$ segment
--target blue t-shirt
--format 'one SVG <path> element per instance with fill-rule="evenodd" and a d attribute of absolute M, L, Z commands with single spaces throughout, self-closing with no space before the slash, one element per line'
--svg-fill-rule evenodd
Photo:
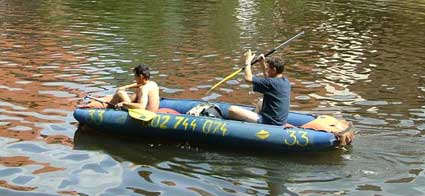
<path fill-rule="evenodd" d="M 263 94 L 263 100 L 262 109 L 259 114 L 261 117 L 261 123 L 265 124 L 278 125 L 282 125 L 286 124 L 289 110 L 290 102 L 290 96 L 291 86 L 289 80 L 285 77 L 271 78 L 253 77 L 253 90 Z"/>

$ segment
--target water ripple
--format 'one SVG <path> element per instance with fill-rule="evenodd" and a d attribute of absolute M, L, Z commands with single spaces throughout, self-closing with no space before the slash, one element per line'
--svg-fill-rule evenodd
<path fill-rule="evenodd" d="M 419 1 L 293 1 L 216 1 L 188 2 L 184 1 L 150 2 L 126 1 L 69 1 L 65 2 L 35 1 L 25 2 L 0 0 L 0 121 L 0 159 L 1 193 L 14 194 L 18 191 L 31 194 L 98 195 L 262 195 L 333 194 L 424 195 L 423 147 L 425 126 L 424 47 L 424 3 Z M 268 51 L 299 30 L 306 30 L 306 35 L 272 54 L 283 58 L 287 64 L 285 73 L 292 83 L 292 110 L 340 116 L 354 122 L 358 134 L 354 145 L 345 151 L 303 156 L 288 154 L 269 157 L 208 149 L 188 148 L 184 145 L 171 145 L 124 140 L 80 133 L 72 114 L 75 105 L 87 94 L 101 96 L 114 93 L 116 87 L 133 81 L 131 66 L 144 62 L 152 66 L 152 77 L 161 87 L 161 96 L 195 98 L 250 104 L 260 96 L 251 92 L 252 87 L 244 82 L 241 74 L 221 86 L 209 95 L 204 94 L 211 86 L 243 65 L 243 52 L 251 48 L 257 54 Z M 253 66 L 254 74 L 261 72 L 257 66 Z"/>

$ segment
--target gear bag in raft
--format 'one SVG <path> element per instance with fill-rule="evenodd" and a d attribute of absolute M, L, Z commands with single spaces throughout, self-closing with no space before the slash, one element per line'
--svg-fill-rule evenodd
<path fill-rule="evenodd" d="M 221 109 L 217 105 L 209 103 L 202 103 L 198 105 L 197 105 L 189 110 L 186 114 L 196 116 L 204 116 L 216 118 L 223 118 L 223 115 Z"/>

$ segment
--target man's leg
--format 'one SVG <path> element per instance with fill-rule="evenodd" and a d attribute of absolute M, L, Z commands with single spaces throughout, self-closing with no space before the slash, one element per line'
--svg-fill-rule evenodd
<path fill-rule="evenodd" d="M 244 109 L 244 108 L 237 106 L 231 106 L 229 109 L 229 118 L 233 120 L 237 120 L 249 122 L 257 123 L 259 118 L 259 115 L 256 113 L 252 111 Z"/>
<path fill-rule="evenodd" d="M 106 96 L 103 98 L 99 98 L 103 101 L 108 102 L 114 105 L 121 102 L 127 102 L 131 103 L 134 98 L 133 96 L 131 97 L 124 91 L 126 90 L 117 90 L 115 94 L 112 96 Z M 80 105 L 76 106 L 79 108 L 103 108 L 112 107 L 107 104 L 104 104 L 100 102 L 94 100 L 89 103 L 84 105 Z"/>
<path fill-rule="evenodd" d="M 90 102 L 86 104 L 78 105 L 77 108 L 99 108 L 97 109 L 106 108 L 108 107 L 108 105 L 98 101 L 94 100 L 90 100 Z M 105 102 L 109 102 L 111 101 L 113 97 L 111 96 L 105 96 L 107 97 L 99 98 L 99 99 Z"/>
<path fill-rule="evenodd" d="M 131 103 L 132 101 L 130 97 L 125 90 L 117 90 L 110 101 L 110 103 L 115 105 L 116 104 L 122 102 L 126 102 Z"/>

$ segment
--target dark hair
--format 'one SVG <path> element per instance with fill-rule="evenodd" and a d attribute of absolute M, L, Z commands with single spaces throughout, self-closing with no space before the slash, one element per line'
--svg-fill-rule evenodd
<path fill-rule="evenodd" d="M 276 71 L 278 74 L 283 73 L 284 69 L 284 64 L 282 59 L 274 57 L 276 58 L 267 58 L 266 61 L 268 65 L 269 66 L 276 69 Z"/>
<path fill-rule="evenodd" d="M 134 67 L 133 71 L 135 75 L 135 76 L 139 77 L 137 76 L 143 75 L 146 79 L 150 79 L 150 73 L 149 68 L 148 66 L 144 64 L 141 64 L 139 65 L 135 67 Z"/>

